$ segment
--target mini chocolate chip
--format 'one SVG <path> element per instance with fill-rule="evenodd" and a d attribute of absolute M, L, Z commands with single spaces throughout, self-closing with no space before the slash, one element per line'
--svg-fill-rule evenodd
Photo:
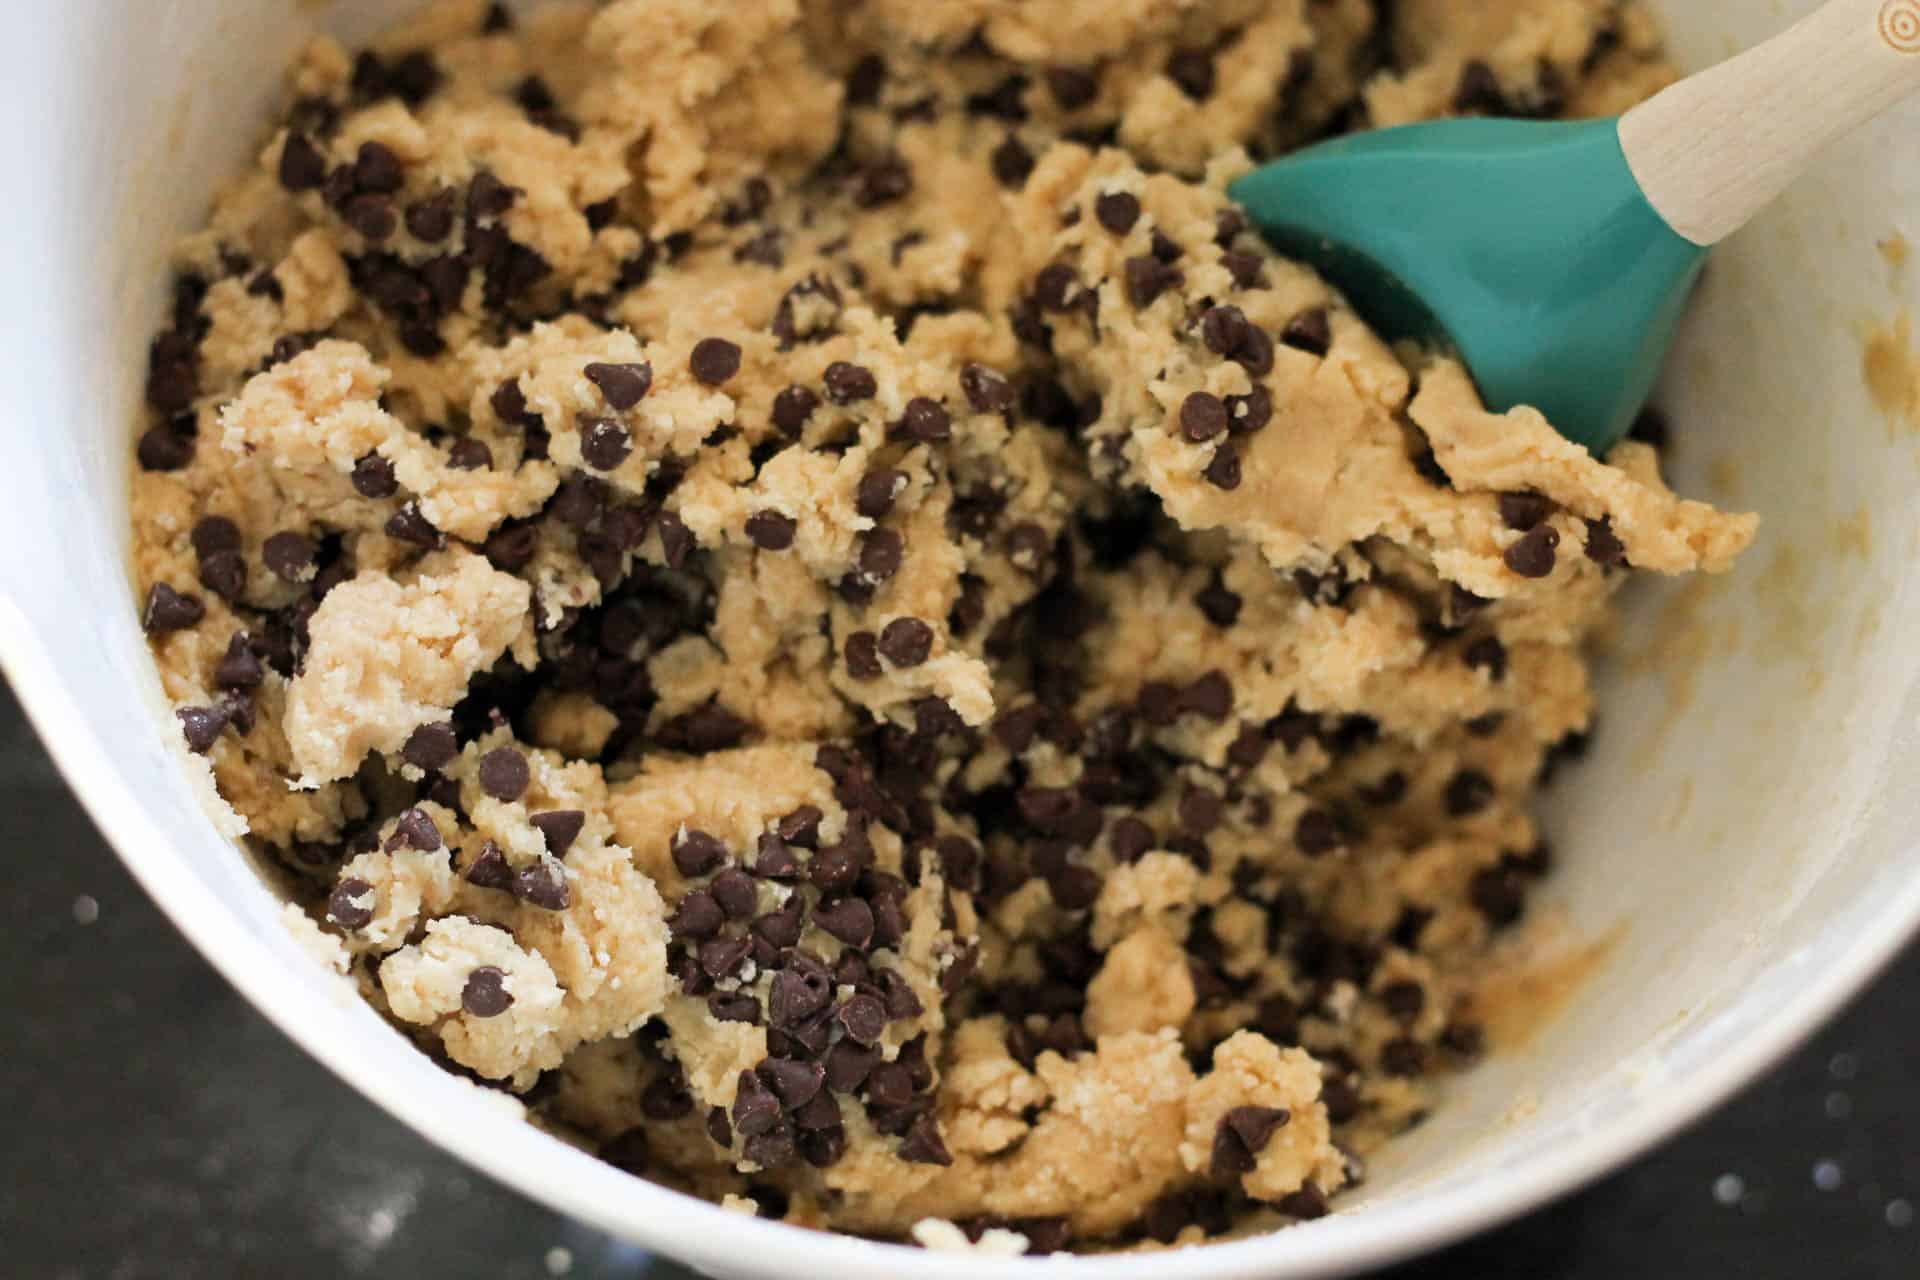
<path fill-rule="evenodd" d="M 1039 576 L 1047 564 L 1053 545 L 1053 538 L 1040 526 L 1031 522 L 1021 522 L 1007 533 L 1007 550 L 1010 561 L 1018 568 L 1030 575 Z"/>
<path fill-rule="evenodd" d="M 491 469 L 493 462 L 492 452 L 485 442 L 475 437 L 467 436 L 457 440 L 449 447 L 448 462 L 450 467 L 457 470 L 476 470 Z"/>
<path fill-rule="evenodd" d="M 825 1070 L 821 1064 L 785 1058 L 767 1058 L 755 1070 L 785 1111 L 794 1111 L 806 1105 L 819 1095 L 824 1085 Z"/>
<path fill-rule="evenodd" d="M 701 972 L 711 979 L 718 980 L 734 975 L 747 958 L 752 946 L 750 939 L 741 937 L 727 938 L 723 937 L 703 941 L 698 950 L 698 964 Z"/>
<path fill-rule="evenodd" d="M 197 596 L 181 593 L 166 583 L 155 582 L 150 589 L 142 613 L 142 628 L 151 633 L 159 634 L 192 627 L 204 618 L 205 606 Z"/>
<path fill-rule="evenodd" d="M 237 631 L 231 638 L 227 651 L 215 669 L 215 683 L 223 689 L 253 689 L 264 680 L 264 665 L 251 647 L 247 633 Z"/>
<path fill-rule="evenodd" d="M 1211 52 L 1204 49 L 1183 49 L 1175 52 L 1166 63 L 1165 73 L 1189 99 L 1197 102 L 1206 100 L 1214 92 L 1216 80 L 1214 60 Z"/>
<path fill-rule="evenodd" d="M 646 395 L 651 386 L 652 372 L 649 362 L 641 362 L 616 364 L 595 362 L 584 366 L 583 375 L 599 389 L 611 408 L 622 411 L 632 408 Z"/>
<path fill-rule="evenodd" d="M 776 1126 L 780 1119 L 779 1099 L 755 1071 L 742 1070 L 737 1079 L 736 1097 L 731 1110 L 732 1129 L 745 1138 L 767 1132 Z"/>
<path fill-rule="evenodd" d="M 222 550 L 203 557 L 200 562 L 199 579 L 202 585 L 230 603 L 238 602 L 244 594 L 248 574 L 245 561 L 237 551 Z"/>
<path fill-rule="evenodd" d="M 225 516 L 210 515 L 196 522 L 189 534 L 189 540 L 197 556 L 202 558 L 220 551 L 237 551 L 241 545 L 241 538 L 237 525 Z"/>
<path fill-rule="evenodd" d="M 514 882 L 513 872 L 503 853 L 493 841 L 487 840 L 465 873 L 465 878 L 474 885 L 488 889 L 512 890 Z"/>
<path fill-rule="evenodd" d="M 990 167 L 997 181 L 1004 187 L 1016 190 L 1023 186 L 1035 166 L 1035 158 L 1031 150 L 1022 143 L 1016 136 L 1009 134 L 990 154 Z"/>
<path fill-rule="evenodd" d="M 1221 262 L 1239 288 L 1246 289 L 1264 287 L 1263 260 L 1256 254 L 1238 251 L 1228 251 L 1221 254 Z"/>
<path fill-rule="evenodd" d="M 582 422 L 580 428 L 580 452 L 587 465 L 599 471 L 610 471 L 620 466 L 632 453 L 631 435 L 626 425 L 612 418 L 594 418 Z"/>
<path fill-rule="evenodd" d="M 1463 65 L 1452 102 L 1453 109 L 1460 112 L 1483 112 L 1489 114 L 1501 114 L 1508 108 L 1500 82 L 1489 64 L 1476 57 Z"/>
<path fill-rule="evenodd" d="M 1346 842 L 1337 822 L 1326 810 L 1310 809 L 1301 814 L 1294 827 L 1294 843 L 1301 853 L 1310 858 L 1317 858 L 1340 848 Z"/>
<path fill-rule="evenodd" d="M 141 435 L 136 448 L 137 461 L 144 470 L 152 472 L 169 472 L 181 470 L 192 462 L 195 451 L 195 444 L 192 438 L 169 423 L 153 427 Z"/>
<path fill-rule="evenodd" d="M 735 1022 L 750 1025 L 760 1025 L 762 1018 L 762 1005 L 758 998 L 749 994 L 716 992 L 708 997 L 708 1009 L 712 1016 L 719 1022 Z"/>
<path fill-rule="evenodd" d="M 1242 597 L 1230 590 L 1216 577 L 1212 582 L 1195 596 L 1195 603 L 1211 624 L 1222 629 L 1232 627 L 1239 618 L 1242 608 Z"/>
<path fill-rule="evenodd" d="M 1152 829 L 1141 819 L 1129 815 L 1116 819 L 1108 833 L 1109 845 L 1115 859 L 1122 863 L 1133 863 L 1154 847 L 1155 839 Z"/>
<path fill-rule="evenodd" d="M 418 505 L 410 502 L 400 508 L 383 526 L 385 534 L 397 540 L 425 548 L 438 548 L 445 539 L 438 529 L 429 522 L 419 509 Z"/>
<path fill-rule="evenodd" d="M 506 972 L 496 966 L 486 965 L 473 969 L 462 988 L 461 1003 L 466 1012 L 478 1018 L 491 1018 L 500 1015 L 513 1005 L 515 999 L 505 988 Z"/>
<path fill-rule="evenodd" d="M 707 337 L 695 344 L 689 359 L 689 367 L 695 378 L 708 386 L 717 386 L 725 383 L 738 372 L 741 361 L 741 349 L 737 344 L 720 337 Z"/>
<path fill-rule="evenodd" d="M 1058 907 L 1067 911 L 1080 911 L 1092 906 L 1099 896 L 1102 886 L 1101 878 L 1089 868 L 1076 864 L 1067 864 L 1046 878 L 1049 893 Z"/>
<path fill-rule="evenodd" d="M 384 847 L 388 852 L 408 848 L 429 853 L 442 847 L 442 837 L 436 825 L 428 814 L 416 807 L 403 811 L 395 820 L 393 829 Z"/>
<path fill-rule="evenodd" d="M 849 675 L 858 680 L 872 680 L 883 674 L 884 669 L 879 660 L 877 638 L 871 631 L 857 631 L 848 636 L 844 644 L 843 655 Z"/>
<path fill-rule="evenodd" d="M 1256 385 L 1246 396 L 1228 396 L 1226 401 L 1229 417 L 1228 428 L 1231 433 L 1237 435 L 1248 435 L 1260 431 L 1270 423 L 1273 413 L 1271 395 L 1264 386 Z"/>
<path fill-rule="evenodd" d="M 461 751 L 461 744 L 451 722 L 425 723 L 408 735 L 404 745 L 399 748 L 399 757 L 418 770 L 444 770 Z"/>
<path fill-rule="evenodd" d="M 379 454 L 367 454 L 355 463 L 351 478 L 354 489 L 363 497 L 370 499 L 378 499 L 390 496 L 397 491 L 398 485 L 392 464 Z"/>
<path fill-rule="evenodd" d="M 710 1138 L 721 1147 L 730 1147 L 732 1143 L 732 1132 L 725 1108 L 715 1106 L 709 1110 L 706 1122 L 706 1129 Z"/>
<path fill-rule="evenodd" d="M 478 782 L 484 792 L 495 799 L 505 802 L 515 801 L 522 795 L 530 781 L 530 769 L 525 756 L 513 747 L 503 746 L 491 750 L 481 757 L 477 771 Z"/>
<path fill-rule="evenodd" d="M 1200 333 L 1204 344 L 1215 354 L 1229 356 L 1239 350 L 1246 339 L 1250 326 L 1243 312 L 1237 306 L 1219 305 L 1210 308 L 1201 316 Z"/>
<path fill-rule="evenodd" d="M 872 1047 L 878 1043 L 884 1031 L 887 1018 L 880 1000 L 871 994 L 856 993 L 841 1006 L 835 1016 L 852 1042 L 861 1046 Z M 832 1086 L 837 1074 L 833 1069 L 830 1055 L 827 1079 Z"/>
<path fill-rule="evenodd" d="M 1097 93 L 1098 83 L 1093 73 L 1080 68 L 1068 66 L 1056 66 L 1047 68 L 1045 75 L 1049 89 L 1059 106 L 1066 111 L 1076 110 L 1092 102 Z"/>
<path fill-rule="evenodd" d="M 904 472 L 887 468 L 867 472 L 858 485 L 856 499 L 856 510 L 859 515 L 871 519 L 880 520 L 891 511 L 897 498 L 907 487 L 908 479 Z"/>
<path fill-rule="evenodd" d="M 399 220 L 391 201 L 380 195 L 362 194 L 353 197 L 348 203 L 342 215 L 347 224 L 370 242 L 383 242 L 391 237 L 398 228 Z"/>
<path fill-rule="evenodd" d="M 798 1024 L 823 1010 L 832 998 L 832 976 L 819 961 L 803 951 L 790 950 L 785 953 L 786 964 L 772 978 L 769 996 L 769 1018 L 773 1025 L 790 1031 Z"/>
<path fill-rule="evenodd" d="M 358 150 L 354 166 L 354 183 L 360 191 L 388 195 L 398 191 L 404 184 L 404 169 L 398 156 L 386 144 L 370 140 L 362 143 Z"/>
<path fill-rule="evenodd" d="M 725 914 L 712 893 L 705 889 L 698 889 L 686 895 L 676 907 L 668 922 L 671 936 L 678 941 L 690 939 L 701 940 L 713 937 L 724 926 Z"/>
<path fill-rule="evenodd" d="M 1141 208 L 1138 198 L 1130 192 L 1120 191 L 1112 191 L 1099 194 L 1094 203 L 1095 218 L 1101 226 L 1113 234 L 1123 236 L 1130 232 L 1140 216 Z"/>
<path fill-rule="evenodd" d="M 1219 795 L 1210 789 L 1199 787 L 1189 788 L 1182 796 L 1178 808 L 1179 820 L 1184 830 L 1193 835 L 1204 836 L 1217 828 L 1223 816 L 1224 805 Z"/>
<path fill-rule="evenodd" d="M 899 424 L 900 435 L 915 443 L 928 444 L 948 439 L 951 434 L 951 420 L 947 410 L 933 399 L 921 396 L 908 401 Z"/>
<path fill-rule="evenodd" d="M 1290 1112 L 1283 1108 L 1243 1105 L 1229 1110 L 1218 1123 L 1211 1151 L 1211 1173 L 1216 1177 L 1237 1177 L 1256 1169 L 1258 1155 L 1265 1149 L 1275 1131 L 1290 1121 Z"/>
<path fill-rule="evenodd" d="M 1482 738 L 1492 737 L 1499 732 L 1506 720 L 1506 713 L 1499 711 L 1493 711 L 1465 721 L 1463 726 L 1470 735 Z"/>
<path fill-rule="evenodd" d="M 1381 1067 L 1387 1074 L 1400 1077 L 1418 1077 L 1426 1071 L 1425 1051 L 1418 1042 L 1408 1038 L 1397 1038 L 1387 1042 L 1381 1049 Z"/>
<path fill-rule="evenodd" d="M 1504 678 L 1507 668 L 1507 651 L 1497 636 L 1486 635 L 1470 643 L 1463 652 L 1464 662 L 1471 668 L 1485 671 L 1491 681 L 1498 682 Z"/>
<path fill-rule="evenodd" d="M 1485 1030 L 1477 1024 L 1451 1024 L 1442 1031 L 1440 1041 L 1443 1047 L 1459 1058 L 1469 1060 L 1477 1059 L 1484 1055 L 1486 1048 Z"/>
<path fill-rule="evenodd" d="M 779 820 L 775 831 L 782 841 L 798 847 L 811 849 L 817 847 L 819 831 L 824 815 L 817 806 L 806 804 Z"/>
<path fill-rule="evenodd" d="M 844 898 L 822 903 L 813 911 L 813 923 L 841 942 L 857 949 L 865 949 L 872 942 L 874 922 L 873 912 L 867 903 L 857 898 Z"/>
<path fill-rule="evenodd" d="M 778 910 L 769 912 L 756 919 L 751 926 L 752 934 L 776 948 L 784 948 L 796 945 L 804 927 L 804 902 L 798 894 L 793 894 Z"/>
<path fill-rule="evenodd" d="M 295 531 L 282 531 L 267 537 L 262 548 L 262 557 L 269 570 L 285 581 L 298 582 L 311 579 L 316 567 L 317 548 L 311 539 Z"/>
<path fill-rule="evenodd" d="M 557 857 L 564 856 L 580 833 L 584 825 L 585 813 L 580 810 L 551 810 L 532 815 L 529 820 L 531 825 L 543 833 L 548 852 Z"/>
<path fill-rule="evenodd" d="M 730 867 L 716 875 L 708 887 L 715 901 L 729 917 L 742 920 L 751 919 L 758 905 L 758 897 L 753 878 L 738 867 Z"/>
<path fill-rule="evenodd" d="M 1193 712 L 1211 720 L 1220 721 L 1225 719 L 1232 709 L 1233 692 L 1231 684 L 1224 674 L 1216 669 L 1204 675 L 1179 694 L 1179 709 Z"/>
<path fill-rule="evenodd" d="M 1228 409 L 1220 398 L 1208 392 L 1197 391 L 1188 395 L 1182 403 L 1179 420 L 1183 435 L 1190 441 L 1198 443 L 1214 438 L 1227 430 L 1229 423 Z"/>
<path fill-rule="evenodd" d="M 863 540 L 859 556 L 859 566 L 863 575 L 872 582 L 882 582 L 888 580 L 899 570 L 904 554 L 904 539 L 896 530 L 885 528 L 879 528 L 868 532 Z"/>
<path fill-rule="evenodd" d="M 1240 364 L 1252 377 L 1259 378 L 1271 371 L 1274 361 L 1274 342 L 1265 330 L 1249 323 L 1239 345 L 1229 358 Z"/>
<path fill-rule="evenodd" d="M 1332 338 L 1328 308 L 1322 306 L 1308 309 L 1295 315 L 1283 329 L 1280 340 L 1283 344 L 1315 356 L 1324 357 L 1330 349 Z"/>
<path fill-rule="evenodd" d="M 325 157 L 309 138 L 299 133 L 290 133 L 283 146 L 278 173 L 280 184 L 288 191 L 298 193 L 318 188 L 326 176 L 327 166 Z"/>
<path fill-rule="evenodd" d="M 863 1047 L 851 1039 L 840 1041 L 831 1048 L 824 1060 L 827 1087 L 838 1093 L 850 1094 L 866 1083 L 875 1067 L 880 1064 L 880 1055 L 877 1049 Z"/>
<path fill-rule="evenodd" d="M 1003 412 L 1013 405 L 1015 397 L 1011 383 L 998 372 L 976 363 L 969 363 L 962 368 L 959 378 L 960 386 L 970 405 L 976 412 Z"/>
<path fill-rule="evenodd" d="M 770 509 L 763 509 L 750 516 L 745 524 L 745 532 L 754 546 L 762 550 L 774 552 L 783 551 L 791 547 L 795 539 L 797 524 L 792 517 Z"/>
<path fill-rule="evenodd" d="M 327 917 L 342 929 L 357 930 L 371 922 L 374 914 L 372 885 L 360 877 L 349 877 L 338 884 L 328 898 Z"/>
<path fill-rule="evenodd" d="M 911 1163 L 949 1166 L 954 1161 L 940 1135 L 935 1116 L 929 1111 L 914 1120 L 899 1150 L 900 1159 Z"/>
<path fill-rule="evenodd" d="M 1242 469 L 1240 456 L 1237 447 L 1229 440 L 1219 446 L 1203 471 L 1203 477 L 1207 482 L 1224 491 L 1231 491 L 1238 488 L 1242 480 Z"/>
<path fill-rule="evenodd" d="M 875 208 L 902 198 L 914 189 L 912 174 L 904 159 L 892 152 L 878 158 L 860 173 L 854 191 L 854 202 L 862 208 Z"/>
<path fill-rule="evenodd" d="M 934 637 L 933 629 L 926 623 L 916 618 L 904 617 L 889 622 L 879 635 L 878 651 L 896 667 L 913 667 L 923 664 L 930 655 Z"/>
<path fill-rule="evenodd" d="M 1392 1016 L 1403 1022 L 1415 1020 L 1424 1009 L 1426 1001 L 1425 989 L 1419 982 L 1411 980 L 1401 980 L 1392 983 L 1381 989 L 1379 994 L 1383 1005 Z"/>
<path fill-rule="evenodd" d="M 1124 260 L 1123 271 L 1128 296 L 1134 307 L 1144 309 L 1168 289 L 1181 283 L 1183 278 L 1180 272 L 1152 256 L 1135 256 Z"/>
<path fill-rule="evenodd" d="M 871 399 L 877 392 L 877 382 L 872 372 L 863 366 L 844 361 L 835 361 L 827 367 L 822 377 L 828 398 L 835 403 L 843 405 Z"/>
<path fill-rule="evenodd" d="M 1307 1182 L 1298 1190 L 1282 1197 L 1273 1203 L 1282 1213 L 1304 1220 L 1318 1219 L 1326 1216 L 1330 1211 L 1330 1206 L 1324 1193 L 1312 1182 Z"/>
<path fill-rule="evenodd" d="M 818 396 L 809 388 L 797 385 L 790 385 L 777 394 L 773 403 L 770 417 L 773 425 L 789 437 L 798 437 L 819 402 Z"/>
<path fill-rule="evenodd" d="M 682 875 L 691 878 L 704 875 L 714 870 L 726 859 L 726 849 L 718 839 L 703 831 L 689 828 L 677 832 L 671 843 L 670 850 L 673 862 Z"/>
<path fill-rule="evenodd" d="M 453 229 L 456 211 L 456 194 L 450 189 L 443 189 L 432 196 L 409 206 L 404 216 L 405 225 L 410 234 L 424 243 L 437 243 L 446 239 Z"/>
<path fill-rule="evenodd" d="M 214 746 L 227 723 L 227 716 L 217 707 L 184 707 L 176 710 L 176 716 L 182 727 L 183 735 L 190 751 L 195 754 L 206 754 Z"/>
<path fill-rule="evenodd" d="M 1542 523 L 1534 527 L 1507 548 L 1503 556 L 1504 562 L 1512 572 L 1529 579 L 1542 579 L 1551 575 L 1556 565 L 1559 534 L 1551 525 Z"/>
<path fill-rule="evenodd" d="M 1612 528 L 1610 517 L 1603 517 L 1598 520 L 1585 521 L 1586 533 L 1584 549 L 1589 559 L 1607 571 L 1626 567 L 1628 563 L 1624 545 Z"/>
<path fill-rule="evenodd" d="M 1056 262 L 1042 269 L 1034 280 L 1034 299 L 1043 310 L 1056 312 L 1066 310 L 1079 283 L 1077 275 L 1072 265 L 1064 262 Z"/>
<path fill-rule="evenodd" d="M 1512 492 L 1499 494 L 1497 502 L 1500 517 L 1509 529 L 1523 532 L 1533 529 L 1547 519 L 1553 512 L 1555 505 L 1551 499 L 1535 492 Z"/>
<path fill-rule="evenodd" d="M 1492 802 L 1496 794 L 1495 784 L 1485 773 L 1472 769 L 1462 769 L 1454 775 L 1446 789 L 1446 807 L 1449 814 L 1455 817 L 1468 817 L 1484 811 Z"/>
<path fill-rule="evenodd" d="M 475 174 L 469 185 L 467 195 L 469 215 L 478 218 L 494 218 L 506 212 L 521 193 L 519 189 L 507 186 L 490 172 L 484 170 Z"/>
<path fill-rule="evenodd" d="M 670 511 L 659 514 L 657 524 L 663 559 L 669 568 L 677 569 L 682 567 L 695 546 L 694 536 L 677 514 Z"/>

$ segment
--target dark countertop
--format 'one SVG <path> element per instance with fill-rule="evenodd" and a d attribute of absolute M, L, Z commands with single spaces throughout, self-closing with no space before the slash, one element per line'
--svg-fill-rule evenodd
<path fill-rule="evenodd" d="M 7 1029 L 0 1059 L 0 1274 L 71 1280 L 201 1276 L 344 1277 L 371 1275 L 679 1280 L 685 1273 L 519 1199 L 396 1125 L 288 1043 L 219 979 L 146 899 L 80 812 L 4 688 L 0 686 L 0 811 L 10 814 L 0 938 Z M 1842 1018 L 1769 1076 L 1681 1139 L 1591 1189 L 1523 1221 L 1391 1274 L 1391 1280 L 1510 1276 L 1534 1280 L 1596 1280 L 1680 1274 L 1752 1280 L 1920 1276 L 1920 947 L 1913 948 Z"/>

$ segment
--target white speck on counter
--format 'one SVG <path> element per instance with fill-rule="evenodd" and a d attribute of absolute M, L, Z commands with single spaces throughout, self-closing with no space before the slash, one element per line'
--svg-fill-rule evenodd
<path fill-rule="evenodd" d="M 83 894 L 75 898 L 71 908 L 73 918 L 77 924 L 84 926 L 92 925 L 99 919 L 100 909 L 98 901 L 91 896 Z"/>
<path fill-rule="evenodd" d="M 1841 1120 L 1848 1118 L 1852 1112 L 1852 1101 L 1850 1095 L 1843 1091 L 1834 1091 L 1827 1094 L 1823 1104 L 1825 1113 L 1830 1119 Z"/>
<path fill-rule="evenodd" d="M 1905 1229 L 1914 1222 L 1915 1212 L 1912 1203 L 1902 1198 L 1896 1198 L 1887 1203 L 1884 1210 L 1885 1222 L 1894 1229 Z"/>
<path fill-rule="evenodd" d="M 364 1233 L 367 1242 L 377 1247 L 385 1243 L 392 1238 L 399 1224 L 398 1215 L 390 1209 L 380 1208 L 372 1212 L 368 1217 Z"/>
<path fill-rule="evenodd" d="M 1815 1162 L 1812 1171 L 1812 1180 L 1817 1189 L 1827 1192 L 1837 1191 L 1843 1184 L 1845 1179 L 1844 1170 L 1838 1162 L 1830 1159 L 1823 1159 Z"/>
<path fill-rule="evenodd" d="M 547 1251 L 544 1261 L 548 1274 L 555 1277 L 564 1276 L 572 1270 L 574 1260 L 571 1251 L 564 1247 L 556 1246 Z"/>
<path fill-rule="evenodd" d="M 1725 1173 L 1716 1178 L 1712 1187 L 1713 1198 L 1721 1205 L 1731 1207 L 1739 1203 L 1745 1191 L 1745 1181 L 1737 1174 Z"/>
<path fill-rule="evenodd" d="M 1857 1075 L 1859 1064 L 1857 1056 L 1847 1052 L 1834 1053 L 1829 1061 L 1828 1070 L 1830 1075 L 1837 1080 L 1851 1080 Z"/>

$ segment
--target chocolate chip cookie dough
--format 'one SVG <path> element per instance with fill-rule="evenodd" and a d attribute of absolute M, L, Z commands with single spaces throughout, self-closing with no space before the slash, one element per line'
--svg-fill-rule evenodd
<path fill-rule="evenodd" d="M 1529 410 L 1490 415 L 1457 364 L 1387 346 L 1314 274 L 1269 252 L 1222 193 L 1256 159 L 1334 131 L 1463 111 L 1544 116 L 1621 109 L 1669 78 L 1646 13 L 1616 0 L 1034 0 L 553 3 L 526 13 L 445 0 L 360 54 L 317 40 L 292 70 L 286 115 L 178 252 L 172 318 L 153 343 L 132 505 L 142 616 L 186 746 L 375 1005 L 450 1069 L 524 1098 L 535 1117 L 633 1172 L 790 1222 L 900 1238 L 1051 1249 L 1157 1247 L 1316 1216 L 1483 1046 L 1472 1000 L 1549 858 L 1528 808 L 1544 775 L 1581 746 L 1594 710 L 1581 648 L 1629 571 L 1724 570 L 1755 525 L 1672 495 L 1646 442 L 1592 459 Z"/>

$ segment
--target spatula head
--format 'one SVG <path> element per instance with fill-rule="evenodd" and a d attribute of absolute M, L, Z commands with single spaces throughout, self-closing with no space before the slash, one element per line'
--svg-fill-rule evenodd
<path fill-rule="evenodd" d="M 1236 181 L 1230 192 L 1277 250 L 1316 266 L 1384 336 L 1446 343 L 1462 355 L 1491 409 L 1535 405 L 1567 436 L 1601 455 L 1626 433 L 1651 391 L 1706 250 L 1681 238 L 1646 201 L 1621 152 L 1616 120 L 1552 123 L 1476 119 L 1443 121 L 1348 136 L 1269 164 Z"/>

